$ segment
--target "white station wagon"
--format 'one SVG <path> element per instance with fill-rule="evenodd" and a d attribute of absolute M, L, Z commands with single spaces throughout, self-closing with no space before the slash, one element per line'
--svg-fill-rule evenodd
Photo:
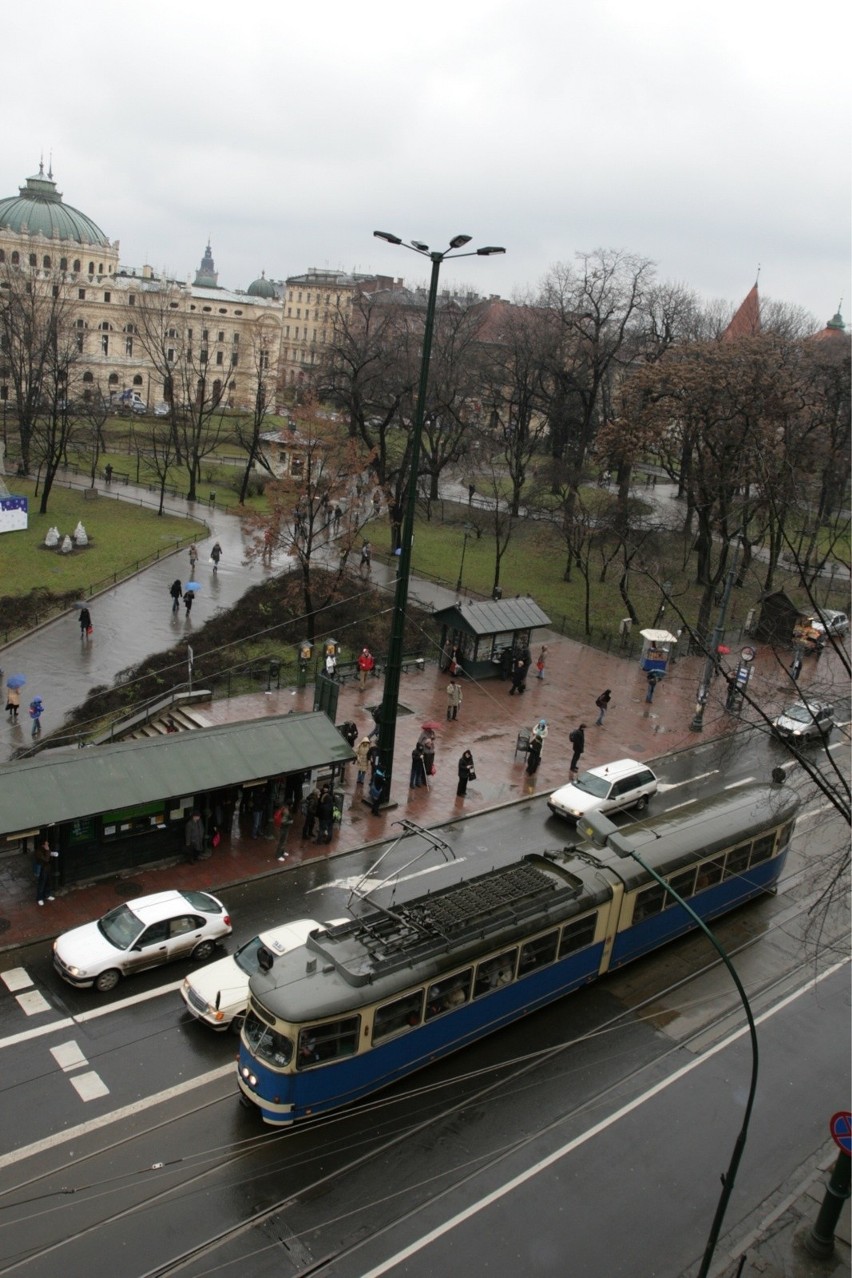
<path fill-rule="evenodd" d="M 115 908 L 98 920 L 62 934 L 53 943 L 53 965 L 63 979 L 77 987 L 94 987 L 102 992 L 113 989 L 123 976 L 177 959 L 188 958 L 201 961 L 211 958 L 217 942 L 232 932 L 231 920 L 222 901 L 203 891 L 186 890 L 162 892 L 134 899 Z"/>
<path fill-rule="evenodd" d="M 641 811 L 646 807 L 649 797 L 657 792 L 658 778 L 646 764 L 632 759 L 623 759 L 582 772 L 574 781 L 554 792 L 548 800 L 548 806 L 554 814 L 574 821 L 591 811 L 606 813 L 628 807 Z"/>

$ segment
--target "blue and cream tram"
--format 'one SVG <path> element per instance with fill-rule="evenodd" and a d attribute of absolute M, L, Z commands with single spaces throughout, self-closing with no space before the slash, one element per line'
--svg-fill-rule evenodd
<path fill-rule="evenodd" d="M 635 861 L 616 854 L 605 835 L 575 848 L 530 853 L 514 864 L 499 867 L 390 908 L 376 908 L 352 921 L 312 932 L 305 945 L 274 959 L 251 979 L 249 1006 L 241 1036 L 237 1079 L 243 1094 L 270 1124 L 285 1125 L 344 1106 L 460 1048 L 690 930 L 694 921 Z M 751 783 L 633 825 L 619 834 L 706 920 L 774 888 L 786 858 L 799 799 L 788 787 Z"/>

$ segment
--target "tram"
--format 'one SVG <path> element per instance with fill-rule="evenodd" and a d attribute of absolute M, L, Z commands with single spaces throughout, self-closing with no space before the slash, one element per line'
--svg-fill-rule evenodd
<path fill-rule="evenodd" d="M 705 798 L 619 830 L 599 814 L 581 833 L 598 835 L 572 848 L 539 851 L 399 904 L 376 906 L 349 922 L 312 931 L 304 946 L 267 960 L 252 978 L 237 1067 L 242 1099 L 256 1107 L 265 1123 L 281 1126 L 333 1111 L 394 1082 L 688 932 L 696 923 L 624 848 L 626 842 L 704 919 L 712 919 L 774 889 L 785 863 L 799 800 L 787 786 L 751 783 L 729 792 Z"/>

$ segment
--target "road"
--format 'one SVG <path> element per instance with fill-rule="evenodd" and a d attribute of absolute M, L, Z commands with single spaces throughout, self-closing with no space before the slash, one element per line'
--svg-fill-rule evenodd
<path fill-rule="evenodd" d="M 0 1112 L 0 1186 L 4 1231 L 0 1274 L 47 1275 L 111 1270 L 135 1278 L 157 1273 L 350 1276 L 382 1273 L 563 1274 L 567 1264 L 583 1275 L 681 1275 L 700 1258 L 748 1087 L 749 1064 L 736 994 L 702 938 L 693 936 L 606 978 L 352 1110 L 290 1132 L 269 1132 L 235 1102 L 233 1035 L 212 1033 L 188 1016 L 176 991 L 187 967 L 139 975 L 106 997 L 67 988 L 54 975 L 44 946 L 6 957 L 0 1008 L 0 1054 L 6 1103 Z M 849 1087 L 848 918 L 829 916 L 816 949 L 808 929 L 808 908 L 816 897 L 815 869 L 845 837 L 837 818 L 812 796 L 801 819 L 780 893 L 723 919 L 716 930 L 735 960 L 761 1024 L 762 1073 L 748 1149 L 726 1225 L 741 1238 L 753 1209 L 777 1191 L 823 1141 L 829 1114 L 845 1105 Z M 364 850 L 229 893 L 237 942 L 283 917 L 344 914 L 352 885 L 377 855 Z M 445 834 L 466 862 L 481 870 L 534 846 L 558 846 L 572 836 L 536 798 L 458 822 Z M 772 743 L 708 743 L 664 762 L 662 807 L 767 772 Z M 442 877 L 426 860 L 406 871 L 411 892 Z"/>

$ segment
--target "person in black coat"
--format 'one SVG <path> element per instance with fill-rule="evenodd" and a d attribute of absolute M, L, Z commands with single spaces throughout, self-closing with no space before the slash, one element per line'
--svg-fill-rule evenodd
<path fill-rule="evenodd" d="M 170 588 L 169 593 L 173 601 L 172 608 L 172 613 L 178 613 L 180 603 L 183 593 L 182 583 L 180 579 L 176 579 L 172 584 Z"/>
<path fill-rule="evenodd" d="M 426 785 L 426 773 L 424 759 L 424 749 L 422 744 L 419 740 L 412 752 L 411 757 L 412 761 L 410 779 L 410 788 L 419 788 Z"/>
<path fill-rule="evenodd" d="M 330 786 L 324 785 L 318 802 L 317 813 L 319 826 L 317 842 L 331 843 L 334 814 L 334 797 Z"/>
<path fill-rule="evenodd" d="M 91 625 L 91 616 L 88 608 L 84 607 L 79 611 L 79 621 L 81 637 L 81 641 L 86 641 L 88 637 L 88 632 Z"/>
<path fill-rule="evenodd" d="M 523 694 L 525 690 L 525 685 L 527 670 L 523 660 L 519 658 L 515 660 L 512 671 L 511 678 L 512 685 L 509 691 L 509 695 L 513 695 L 516 692 Z"/>
<path fill-rule="evenodd" d="M 577 773 L 579 760 L 585 749 L 585 738 L 584 731 L 587 724 L 581 723 L 568 737 L 573 749 L 573 753 L 570 765 L 570 773 Z"/>
<path fill-rule="evenodd" d="M 458 763 L 458 778 L 457 797 L 465 797 L 468 782 L 476 777 L 473 757 L 470 750 L 465 750 L 461 756 Z"/>
<path fill-rule="evenodd" d="M 183 600 L 186 612 L 187 619 L 190 615 L 194 599 L 194 592 L 189 590 L 184 593 Z"/>
<path fill-rule="evenodd" d="M 543 741 L 541 736 L 537 734 L 533 734 L 530 739 L 527 755 L 527 761 L 526 770 L 528 775 L 533 776 L 538 769 L 540 763 Z"/>

